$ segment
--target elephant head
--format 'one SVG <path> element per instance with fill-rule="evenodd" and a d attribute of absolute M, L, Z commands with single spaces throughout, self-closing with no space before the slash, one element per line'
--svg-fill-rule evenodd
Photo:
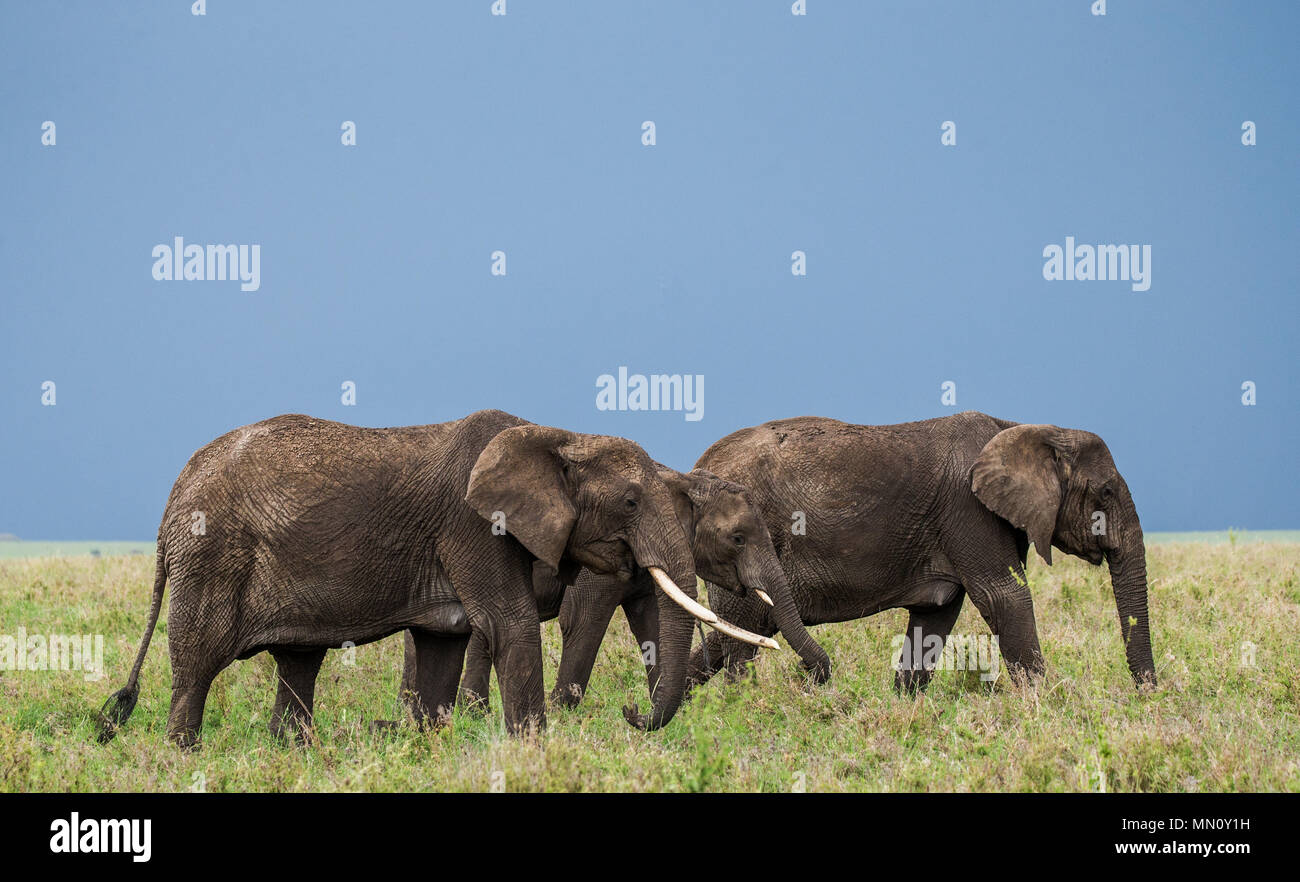
<path fill-rule="evenodd" d="M 1143 532 L 1128 486 L 1118 471 L 1104 441 L 1093 433 L 1047 425 L 1016 425 L 999 432 L 984 447 L 972 470 L 972 491 L 986 507 L 1025 533 L 1043 559 L 1050 565 L 1052 545 L 1097 565 L 1105 560 L 1109 567 L 1129 667 L 1136 684 L 1156 684 L 1148 617 L 1146 562 Z"/>
<path fill-rule="evenodd" d="M 660 477 L 656 465 L 638 445 L 622 438 L 582 434 L 532 424 L 503 430 L 484 448 L 471 474 L 465 499 L 482 517 L 499 521 L 535 557 L 554 569 L 570 585 L 581 565 L 597 573 L 630 578 L 643 568 L 657 584 L 660 615 L 658 658 L 660 673 L 652 710 L 635 721 L 641 728 L 656 729 L 671 721 L 683 697 L 695 618 L 717 624 L 717 616 L 696 601 L 696 578 L 690 545 L 677 514 L 672 493 Z"/>
<path fill-rule="evenodd" d="M 771 606 L 775 624 L 800 657 L 804 668 L 813 674 L 817 682 L 825 682 L 830 676 L 830 657 L 811 637 L 804 626 L 769 532 L 761 514 L 744 487 L 725 480 L 701 468 L 685 474 L 664 468 L 660 475 L 675 493 L 679 514 L 691 540 L 696 573 L 711 584 L 740 596 L 752 594 Z"/>

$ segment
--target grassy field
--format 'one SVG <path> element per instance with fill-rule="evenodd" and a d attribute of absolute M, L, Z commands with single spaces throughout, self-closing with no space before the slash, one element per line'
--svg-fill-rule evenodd
<path fill-rule="evenodd" d="M 836 665 L 833 680 L 820 688 L 802 682 L 792 652 L 764 653 L 752 680 L 729 684 L 716 677 L 660 733 L 637 733 L 624 722 L 619 707 L 632 699 L 646 705 L 644 675 L 620 612 L 611 626 L 586 700 L 577 710 L 552 713 L 548 731 L 536 742 L 505 737 L 494 688 L 492 715 L 459 714 L 442 730 L 422 734 L 410 726 L 373 734 L 369 720 L 396 716 L 401 638 L 356 649 L 352 666 L 339 651 L 329 653 L 318 686 L 315 742 L 307 747 L 284 746 L 265 728 L 274 693 L 273 664 L 266 654 L 227 668 L 211 690 L 201 751 L 184 755 L 164 742 L 170 675 L 163 621 L 144 670 L 139 707 L 119 738 L 105 747 L 93 743 L 93 719 L 98 706 L 124 681 L 147 615 L 151 554 L 0 559 L 0 634 L 104 634 L 105 678 L 88 682 L 82 672 L 0 671 L 0 791 L 354 791 L 358 790 L 659 791 L 900 791 L 947 790 L 1112 791 L 1300 791 L 1300 543 L 1224 541 L 1220 543 L 1153 543 L 1149 549 L 1152 625 L 1160 687 L 1139 697 L 1128 678 L 1106 571 L 1061 555 L 1050 569 L 1034 558 L 1029 569 L 1049 676 L 1035 687 L 1018 687 L 1001 679 L 990 692 L 973 673 L 940 672 L 925 696 L 907 700 L 892 693 L 891 640 L 906 624 L 903 611 L 813 629 Z M 543 626 L 548 678 L 553 676 L 561 653 L 558 626 Z M 968 602 L 955 632 L 980 635 L 988 630 Z"/>
<path fill-rule="evenodd" d="M 88 555 L 95 556 L 140 554 L 147 555 L 151 561 L 157 548 L 153 540 L 141 541 L 15 541 L 0 541 L 0 559 L 35 557 L 54 557 Z"/>

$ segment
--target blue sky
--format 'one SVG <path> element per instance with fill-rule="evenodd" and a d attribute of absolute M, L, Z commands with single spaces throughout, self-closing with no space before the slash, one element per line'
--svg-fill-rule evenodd
<path fill-rule="evenodd" d="M 789 2 L 644 3 L 508 1 L 506 17 L 492 17 L 489 3 L 261 3 L 212 0 L 201 18 L 184 2 L 3 4 L 0 17 L 0 531 L 43 540 L 152 538 L 172 482 L 192 451 L 229 429 L 287 411 L 373 426 L 439 422 L 495 406 L 537 422 L 634 438 L 661 461 L 685 469 L 719 436 L 770 419 L 811 413 L 864 423 L 895 423 L 968 409 L 1092 430 L 1108 441 L 1148 530 L 1300 528 L 1297 384 L 1298 111 L 1300 3 L 1110 2 L 1106 17 L 1090 15 L 1090 0 L 914 3 L 808 1 L 808 15 L 792 17 Z M 259 244 L 261 289 L 244 293 L 235 281 L 155 282 L 151 249 L 178 236 L 191 243 Z M 704 375 L 704 413 L 598 411 L 595 379 L 623 365 L 633 372 Z M 1069 236 L 1081 243 L 1151 245 L 1151 284 L 1044 280 L 1042 249 Z M 356 147 L 339 143 L 343 120 L 357 123 Z M 792 251 L 807 253 L 807 276 L 791 275 Z M 493 251 L 507 252 L 507 275 L 489 273 Z M 942 382 L 956 382 L 956 408 L 940 403 Z M 1242 146 L 1242 121 L 1256 122 L 1257 145 Z M 356 406 L 341 404 L 342 381 L 357 383 Z M 939 143 L 945 120 L 957 124 L 956 146 Z M 1242 406 L 1242 382 L 1256 383 L 1257 404 Z M 56 145 L 41 145 L 43 121 L 56 123 Z M 41 405 L 45 380 L 56 382 L 56 406 Z M 656 145 L 642 146 L 644 120 L 656 122 Z"/>

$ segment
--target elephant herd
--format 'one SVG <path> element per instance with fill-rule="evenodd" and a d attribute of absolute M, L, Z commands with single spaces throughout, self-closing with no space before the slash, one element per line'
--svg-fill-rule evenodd
<path fill-rule="evenodd" d="M 160 524 L 150 618 L 126 685 L 109 698 L 100 714 L 99 740 L 111 740 L 137 704 L 139 677 L 170 581 L 168 632 L 173 681 L 167 735 L 182 748 L 197 744 L 207 695 L 215 676 L 233 662 L 268 650 L 278 666 L 273 732 L 294 737 L 310 728 L 316 677 L 327 650 L 406 633 L 402 696 L 417 722 L 437 723 L 459 702 L 486 702 L 491 667 L 496 667 L 505 724 L 512 734 L 545 727 L 546 707 L 539 622 L 559 617 L 564 649 L 550 703 L 569 707 L 581 700 L 612 614 L 621 605 L 646 662 L 650 706 L 623 708 L 629 724 L 648 731 L 668 724 L 691 689 L 720 670 L 735 674 L 780 632 L 816 683 L 831 676 L 831 660 L 806 626 L 857 619 L 892 607 L 909 610 L 908 636 L 942 646 L 968 596 L 989 626 L 1012 676 L 1039 675 L 1044 667 L 1024 565 L 1030 542 L 1049 564 L 1053 547 L 1109 568 L 1129 668 L 1136 684 L 1154 683 L 1143 535 L 1133 500 L 1102 439 L 1086 431 L 1008 422 L 975 412 L 891 426 L 854 425 L 816 416 L 779 420 L 735 432 L 711 445 L 688 474 L 663 467 L 632 441 L 536 425 L 492 409 L 442 424 L 372 430 L 299 415 L 281 416 L 229 432 L 195 452 L 175 482 Z M 896 666 L 895 688 L 912 692 L 929 682 L 935 659 L 904 652 Z M 698 602 L 697 578 L 710 583 L 709 608 Z M 693 649 L 698 622 L 711 629 Z"/>

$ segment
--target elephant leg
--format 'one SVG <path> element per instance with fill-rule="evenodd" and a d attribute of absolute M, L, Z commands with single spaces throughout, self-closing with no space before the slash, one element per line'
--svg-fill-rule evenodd
<path fill-rule="evenodd" d="M 540 627 L 534 616 L 534 621 L 510 621 L 499 627 L 489 639 L 500 689 L 507 732 L 515 736 L 545 729 L 545 695 L 543 683 Z"/>
<path fill-rule="evenodd" d="M 745 674 L 746 666 L 756 658 L 758 653 L 758 647 L 751 644 L 742 642 L 729 637 L 724 637 L 722 641 L 724 672 L 728 683 L 738 682 Z M 774 631 L 762 635 L 771 636 Z"/>
<path fill-rule="evenodd" d="M 635 638 L 646 670 L 648 688 L 652 701 L 657 685 L 659 676 L 657 643 L 659 618 L 657 598 L 652 595 L 639 596 L 626 600 L 622 605 L 631 630 Z"/>
<path fill-rule="evenodd" d="M 707 629 L 704 642 L 692 651 L 687 678 L 687 697 L 693 688 L 704 684 L 724 667 L 723 651 L 723 635 L 716 631 Z"/>
<path fill-rule="evenodd" d="M 475 630 L 471 634 L 465 657 L 465 668 L 458 692 L 457 701 L 460 705 L 476 711 L 487 712 L 490 708 L 489 698 L 490 678 L 492 661 L 487 641 L 482 632 Z"/>
<path fill-rule="evenodd" d="M 688 689 L 701 685 L 719 671 L 723 672 L 728 683 L 738 682 L 744 675 L 747 665 L 757 657 L 758 647 L 710 630 L 706 627 L 706 635 L 703 646 L 692 651 L 691 666 L 688 678 Z M 769 637 L 776 633 L 774 628 L 764 629 L 750 628 L 753 632 Z M 704 659 L 707 654 L 708 660 L 707 666 Z"/>
<path fill-rule="evenodd" d="M 959 589 L 956 596 L 940 607 L 910 608 L 907 628 L 904 634 L 903 651 L 895 675 L 894 685 L 895 691 L 913 695 L 927 687 L 933 675 L 934 665 L 960 613 L 966 592 Z"/>
<path fill-rule="evenodd" d="M 311 727 L 316 679 L 326 654 L 326 649 L 298 650 L 281 647 L 273 647 L 269 650 L 276 663 L 278 682 L 275 703 L 269 724 L 270 731 L 278 737 L 304 740 Z"/>
<path fill-rule="evenodd" d="M 172 657 L 173 681 L 167 731 L 169 739 L 180 748 L 187 751 L 198 748 L 206 701 L 211 685 L 219 673 L 232 662 L 232 658 L 221 659 L 218 663 L 207 662 L 197 666 L 175 652 Z"/>
<path fill-rule="evenodd" d="M 414 701 L 417 688 L 417 663 L 416 646 L 412 632 L 408 629 L 403 636 L 403 666 L 401 682 L 399 689 L 399 702 L 413 718 L 417 716 L 417 710 Z M 396 729 L 401 721 L 379 719 L 371 722 L 372 731 L 380 732 Z"/>
<path fill-rule="evenodd" d="M 507 731 L 514 736 L 545 728 L 545 708 L 540 621 L 532 588 L 532 561 L 518 552 L 519 545 L 495 536 L 485 543 L 447 549 L 443 562 L 454 589 L 466 609 L 472 630 L 482 632 L 496 670 Z M 462 657 L 467 640 L 467 636 L 460 638 Z M 458 663 L 455 674 L 458 680 L 461 668 Z"/>
<path fill-rule="evenodd" d="M 709 596 L 710 604 L 718 615 L 738 626 L 767 637 L 775 636 L 777 629 L 769 608 L 753 596 L 739 597 L 723 588 L 709 584 Z M 728 682 L 736 682 L 743 676 L 747 665 L 758 656 L 758 647 L 724 635 L 721 639 L 720 667 L 724 672 Z"/>
<path fill-rule="evenodd" d="M 559 619 L 562 635 L 562 655 L 556 682 L 550 698 L 558 706 L 572 708 L 580 702 L 588 685 L 592 669 L 615 609 L 618 605 L 618 597 L 610 590 L 584 590 L 575 586 L 565 597 L 560 609 Z"/>
<path fill-rule="evenodd" d="M 961 583 L 996 638 L 1009 674 L 1014 678 L 1035 677 L 1043 674 L 1045 667 L 1037 632 L 1031 593 L 1013 536 L 1005 529 L 977 554 L 969 547 L 945 551 L 957 569 Z"/>
<path fill-rule="evenodd" d="M 190 614 L 193 607 L 177 601 L 177 597 L 185 597 L 184 586 L 173 588 L 173 611 L 168 626 L 173 637 L 169 649 L 172 671 L 172 692 L 167 728 L 168 739 L 185 751 L 198 748 L 206 701 L 212 682 L 235 659 L 228 647 L 217 649 L 219 637 L 207 634 L 196 627 Z M 181 635 L 190 639 L 182 644 Z"/>
<path fill-rule="evenodd" d="M 420 728 L 443 723 L 450 717 L 453 710 L 465 655 L 471 635 L 441 635 L 412 630 L 411 634 L 415 647 L 416 667 L 414 688 L 410 691 L 409 706 Z"/>
<path fill-rule="evenodd" d="M 203 679 L 196 679 L 182 684 L 174 680 L 168 722 L 168 738 L 183 750 L 194 750 L 198 745 L 207 695 L 214 677 L 208 677 Z"/>
<path fill-rule="evenodd" d="M 716 673 L 724 672 L 728 682 L 735 682 L 743 675 L 746 665 L 757 656 L 758 647 L 728 637 L 706 626 L 704 643 L 692 651 L 688 677 L 688 691 L 706 682 Z M 725 589 L 709 584 L 709 606 L 722 618 L 740 627 L 761 635 L 770 637 L 778 633 L 774 620 L 765 610 L 769 609 L 754 597 L 739 598 Z"/>
<path fill-rule="evenodd" d="M 984 599 L 988 612 L 980 606 L 980 601 L 972 594 L 972 599 L 998 639 L 999 648 L 1010 675 L 1016 679 L 1031 679 L 1042 676 L 1045 671 L 1045 664 L 1038 638 L 1032 600 L 1027 587 L 1014 592 L 1007 590 Z"/>
<path fill-rule="evenodd" d="M 403 669 L 401 683 L 399 690 L 399 697 L 403 705 L 414 714 L 413 698 L 417 689 L 417 661 L 416 644 L 412 631 L 408 630 L 404 634 L 403 642 L 404 650 Z M 386 723 L 383 725 L 395 725 L 395 723 Z"/>

